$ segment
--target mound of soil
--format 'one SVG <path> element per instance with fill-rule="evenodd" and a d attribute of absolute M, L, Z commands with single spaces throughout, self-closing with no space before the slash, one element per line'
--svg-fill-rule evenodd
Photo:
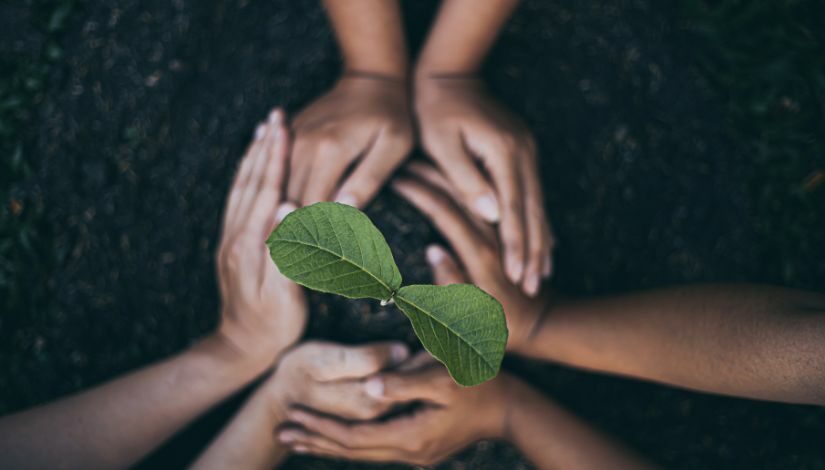
<path fill-rule="evenodd" d="M 295 112 L 332 84 L 341 66 L 325 15 L 315 2 L 224 0 L 210 2 L 113 0 L 81 5 L 62 41 L 63 55 L 28 140 L 41 161 L 35 189 L 45 202 L 60 262 L 49 283 L 57 307 L 3 323 L 3 338 L 12 338 L 1 377 L 3 411 L 15 410 L 85 388 L 128 370 L 178 352 L 217 324 L 218 302 L 213 263 L 223 202 L 235 167 L 256 124 L 276 104 Z M 662 4 L 645 0 L 589 2 L 526 0 L 497 42 L 485 72 L 494 93 L 528 120 L 542 152 L 541 169 L 549 212 L 559 239 L 554 287 L 570 295 L 596 295 L 695 281 L 784 281 L 780 266 L 793 265 L 798 286 L 810 286 L 824 278 L 821 243 L 792 260 L 771 258 L 749 204 L 748 177 L 771 169 L 755 168 L 726 132 L 721 100 L 689 62 L 692 31 Z M 506 365 L 577 413 L 669 468 L 824 468 L 825 413 L 822 409 L 716 397 L 508 358 Z M 312 293 L 312 316 L 307 336 L 351 343 L 396 337 L 417 345 L 406 319 L 395 308 Z M 367 212 L 388 239 L 406 282 L 429 282 L 422 250 L 438 237 L 425 219 L 389 193 L 380 195 Z M 143 464 L 147 469 L 181 465 L 198 452 L 243 398 L 243 394 L 191 426 Z M 482 441 L 440 468 L 500 469 L 530 466 L 513 447 Z M 421 44 L 437 1 L 404 1 L 409 38 L 414 50 Z M 364 464 L 295 457 L 286 468 L 332 469 L 363 468 Z"/>

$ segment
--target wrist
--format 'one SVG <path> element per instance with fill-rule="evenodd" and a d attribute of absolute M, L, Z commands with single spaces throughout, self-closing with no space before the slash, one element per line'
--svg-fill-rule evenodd
<path fill-rule="evenodd" d="M 231 325 L 222 324 L 206 341 L 212 354 L 231 364 L 240 370 L 247 371 L 257 377 L 273 365 L 288 346 L 270 337 L 258 337 L 254 334 L 243 331 Z"/>
<path fill-rule="evenodd" d="M 502 430 L 501 434 L 499 438 L 518 446 L 518 434 L 517 430 L 521 427 L 524 419 L 530 419 L 531 409 L 535 404 L 537 399 L 542 399 L 540 395 L 529 385 L 520 379 L 512 376 L 508 376 L 509 381 L 505 390 L 505 403 L 503 415 Z"/>

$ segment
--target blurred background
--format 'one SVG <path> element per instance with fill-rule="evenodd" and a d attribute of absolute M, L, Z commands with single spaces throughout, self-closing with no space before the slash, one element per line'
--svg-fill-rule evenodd
<path fill-rule="evenodd" d="M 256 124 L 277 104 L 294 113 L 333 83 L 341 66 L 326 17 L 315 1 L 188 0 L 0 1 L 0 415 L 88 387 L 182 349 L 216 325 L 218 306 L 213 261 L 224 198 L 236 164 Z M 548 211 L 559 239 L 554 287 L 567 294 L 589 296 L 688 282 L 719 281 L 761 282 L 825 291 L 825 2 L 814 0 L 598 0 L 525 0 L 509 23 L 489 59 L 484 73 L 495 94 L 526 119 L 538 139 Z M 512 361 L 505 364 L 581 415 L 668 468 L 825 468 L 825 409 L 716 397 L 551 366 Z M 308 335 L 350 342 L 389 337 L 412 339 L 405 320 L 395 311 L 365 302 L 346 302 L 312 294 L 313 317 Z M 418 213 L 384 193 L 368 211 L 390 242 L 407 280 L 427 280 L 422 248 L 436 236 Z M 206 442 L 232 409 L 233 402 L 204 418 L 144 463 L 143 467 L 181 466 Z M 480 443 L 442 466 L 446 468 L 529 468 L 514 449 L 499 443 Z M 403 2 L 411 50 L 418 49 L 439 2 L 431 0 L 407 0 Z M 358 464 L 307 459 L 290 461 L 291 468 L 363 468 Z"/>

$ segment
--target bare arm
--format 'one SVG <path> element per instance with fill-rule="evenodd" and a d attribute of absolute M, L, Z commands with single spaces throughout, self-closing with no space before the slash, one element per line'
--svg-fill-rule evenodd
<path fill-rule="evenodd" d="M 393 188 L 430 218 L 455 252 L 468 279 L 501 301 L 506 314 L 510 333 L 508 351 L 540 359 L 551 360 L 597 371 L 625 375 L 703 391 L 761 399 L 800 403 L 825 404 L 825 295 L 776 287 L 752 285 L 703 285 L 679 287 L 593 300 L 563 301 L 546 289 L 537 299 L 527 297 L 509 284 L 495 261 L 501 252 L 496 242 L 474 225 L 441 188 L 448 187 L 435 172 L 418 169 L 415 177 L 396 180 Z M 435 249 L 441 263 L 451 259 L 445 251 Z"/>
<path fill-rule="evenodd" d="M 247 383 L 264 370 L 265 364 L 250 363 L 222 338 L 214 335 L 180 355 L 79 394 L 39 407 L 0 419 L 0 460 L 14 468 L 118 468 L 130 465 L 152 450 L 197 416 Z"/>
<path fill-rule="evenodd" d="M 525 384 L 517 380 L 512 380 L 508 403 L 508 440 L 518 447 L 532 463 L 540 469 L 631 469 L 653 468 L 651 464 L 602 433 L 592 427 Z"/>
<path fill-rule="evenodd" d="M 414 78 L 414 109 L 417 117 L 422 148 L 438 166 L 465 209 L 482 220 L 498 224 L 498 235 L 504 248 L 500 256 L 507 276 L 512 283 L 519 285 L 528 296 L 534 297 L 538 294 L 542 279 L 552 276 L 552 254 L 555 241 L 544 207 L 543 189 L 538 179 L 539 149 L 531 131 L 523 120 L 489 95 L 484 85 L 477 75 L 484 58 L 507 20 L 519 2 L 515 0 L 445 0 L 417 63 Z"/>
<path fill-rule="evenodd" d="M 441 8 L 416 66 L 416 75 L 436 75 L 475 74 L 506 21 L 519 2 L 518 0 L 487 0 L 480 2 L 476 0 L 445 0 Z"/>
<path fill-rule="evenodd" d="M 535 357 L 555 360 L 576 366 L 641 378 L 704 391 L 778 401 L 825 404 L 825 295 L 777 287 L 748 285 L 699 285 L 673 288 L 603 299 L 562 302 L 548 311 L 532 337 L 519 352 Z"/>
<path fill-rule="evenodd" d="M 344 59 L 347 70 L 371 73 L 406 80 L 408 61 L 399 4 L 397 0 L 324 0 L 324 4 L 329 16 Z"/>

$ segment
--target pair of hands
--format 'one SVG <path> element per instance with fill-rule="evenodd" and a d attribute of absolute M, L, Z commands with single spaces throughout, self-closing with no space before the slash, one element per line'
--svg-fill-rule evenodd
<path fill-rule="evenodd" d="M 504 374 L 481 386 L 463 389 L 454 383 L 444 368 L 424 352 L 409 360 L 407 347 L 399 343 L 378 343 L 355 347 L 309 341 L 281 356 L 276 370 L 257 391 L 265 397 L 276 422 L 284 423 L 278 438 L 295 451 L 366 460 L 393 460 L 424 464 L 438 461 L 480 438 L 502 437 L 506 428 L 506 390 L 513 379 Z M 228 199 L 218 263 L 223 309 L 219 334 L 256 363 L 269 367 L 301 334 L 307 322 L 307 304 L 301 288 L 281 275 L 272 262 L 264 241 L 273 228 L 295 205 L 281 201 L 290 144 L 283 113 L 276 110 L 259 129 L 241 164 Z M 457 201 L 459 195 L 443 174 L 427 164 L 411 163 L 405 175 L 392 183 L 395 190 L 430 218 L 462 261 L 457 261 L 441 246 L 428 247 L 427 256 L 438 285 L 471 281 L 501 301 L 507 315 L 511 350 L 525 344 L 543 309 L 543 300 L 529 297 L 503 273 L 499 263 L 501 251 L 495 229 L 464 212 Z M 400 403 L 423 402 L 412 414 L 383 421 L 373 421 Z"/>
<path fill-rule="evenodd" d="M 554 239 L 544 211 L 543 196 L 538 177 L 536 144 L 530 132 L 522 121 L 489 96 L 480 80 L 468 77 L 421 76 L 415 79 L 413 108 L 411 113 L 408 85 L 404 80 L 363 74 L 350 74 L 342 77 L 331 91 L 318 99 L 298 115 L 294 122 L 295 140 L 287 192 L 289 200 L 298 205 L 306 205 L 329 199 L 359 207 L 365 206 L 410 154 L 415 140 L 413 114 L 417 125 L 421 145 L 456 191 L 457 200 L 468 212 L 489 223 L 498 224 L 498 234 L 502 243 L 502 262 L 509 279 L 530 295 L 538 294 L 542 278 L 551 276 Z"/>

